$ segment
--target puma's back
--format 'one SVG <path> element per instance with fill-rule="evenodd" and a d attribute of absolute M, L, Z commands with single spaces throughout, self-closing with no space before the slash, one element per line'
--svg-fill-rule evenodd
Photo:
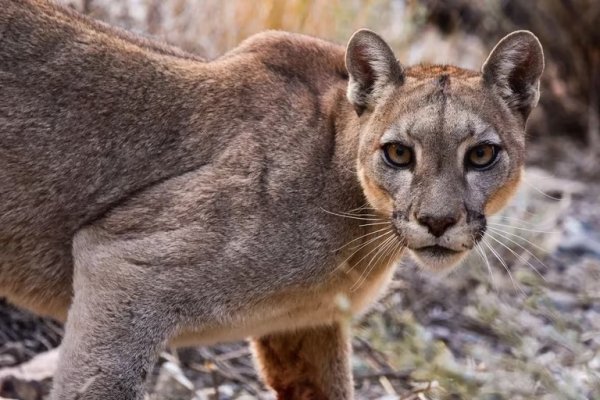
<path fill-rule="evenodd" d="M 328 83 L 344 80 L 343 50 L 323 41 L 277 33 L 257 37 L 219 60 L 206 63 L 179 50 L 151 42 L 95 22 L 43 0 L 3 0 L 0 5 L 0 234 L 0 294 L 18 303 L 57 317 L 64 317 L 71 294 L 71 241 L 77 230 L 102 216 L 128 197 L 158 182 L 214 162 L 241 132 L 283 132 L 290 137 L 311 118 L 319 118 L 321 89 Z M 292 57 L 280 59 L 281 50 L 289 52 Z M 291 115 L 286 107 L 296 108 Z"/>

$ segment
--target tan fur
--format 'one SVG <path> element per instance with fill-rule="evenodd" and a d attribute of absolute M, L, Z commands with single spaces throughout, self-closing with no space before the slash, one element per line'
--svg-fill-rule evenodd
<path fill-rule="evenodd" d="M 377 210 L 387 217 L 391 216 L 393 212 L 393 200 L 388 193 L 375 183 L 371 179 L 365 171 L 359 166 L 358 170 L 358 174 L 361 184 L 364 189 L 365 195 L 369 203 Z"/>
<path fill-rule="evenodd" d="M 486 215 L 504 206 L 517 183 L 524 157 L 524 124 L 537 98 L 536 87 L 543 64 L 541 49 L 532 33 L 516 32 L 500 43 L 480 73 L 449 66 L 401 67 L 387 44 L 373 32 L 361 30 L 352 37 L 347 48 L 306 36 L 275 32 L 258 34 L 212 63 L 103 25 L 41 0 L 0 0 L 0 245 L 0 295 L 21 306 L 67 321 L 52 399 L 142 399 L 145 381 L 159 352 L 167 343 L 194 345 L 252 337 L 260 370 L 281 399 L 351 399 L 353 394 L 350 366 L 349 318 L 364 313 L 385 289 L 406 249 L 429 269 L 450 269 L 469 252 L 484 233 Z M 465 153 L 485 139 L 503 146 L 496 165 L 485 171 L 474 171 L 464 166 Z M 411 168 L 396 169 L 386 163 L 381 145 L 389 140 L 405 143 L 417 155 Z M 453 254 L 427 253 L 431 247 Z"/>
<path fill-rule="evenodd" d="M 512 179 L 502 186 L 498 188 L 496 192 L 490 197 L 486 203 L 485 207 L 485 211 L 487 215 L 491 215 L 495 214 L 501 210 L 509 201 L 513 197 L 517 190 L 519 186 L 523 172 L 521 170 L 518 175 L 513 179 Z"/>

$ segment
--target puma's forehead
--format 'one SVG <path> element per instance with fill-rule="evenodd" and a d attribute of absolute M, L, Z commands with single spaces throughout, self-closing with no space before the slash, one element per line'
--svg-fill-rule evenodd
<path fill-rule="evenodd" d="M 385 131 L 380 140 L 382 144 L 399 139 L 401 140 L 420 143 L 432 140 L 440 140 L 442 132 L 447 133 L 453 141 L 462 142 L 472 138 L 487 140 L 498 139 L 498 134 L 491 124 L 483 118 L 480 113 L 465 107 L 462 102 L 448 99 L 443 102 L 437 101 L 415 109 L 395 119 Z"/>
<path fill-rule="evenodd" d="M 443 137 L 452 141 L 461 142 L 469 138 L 487 140 L 494 136 L 500 139 L 514 141 L 520 145 L 524 138 L 520 135 L 507 135 L 514 122 L 511 112 L 500 103 L 490 91 L 485 89 L 481 73 L 474 71 L 448 65 L 419 65 L 405 69 L 405 82 L 387 97 L 382 98 L 376 124 L 380 126 L 380 132 L 389 131 L 407 136 L 416 141 L 439 140 Z"/>
<path fill-rule="evenodd" d="M 449 97 L 465 96 L 478 97 L 482 95 L 482 78 L 481 74 L 475 71 L 447 65 L 420 65 L 410 67 L 405 70 L 404 84 L 401 86 L 403 98 L 412 97 L 411 102 L 418 101 L 420 104 L 444 100 Z"/>
<path fill-rule="evenodd" d="M 478 78 L 482 75 L 478 72 L 450 65 L 435 65 L 422 64 L 410 67 L 405 70 L 405 76 L 419 80 L 426 80 L 434 78 L 439 78 L 441 83 L 443 83 L 444 79 L 448 77 L 458 79 Z"/>
<path fill-rule="evenodd" d="M 388 132 L 382 139 L 393 133 L 418 141 L 434 138 L 439 139 L 441 134 L 462 141 L 469 137 L 477 137 L 486 132 L 493 131 L 496 124 L 506 119 L 498 116 L 498 105 L 494 98 L 483 90 L 481 75 L 476 72 L 450 66 L 419 66 L 408 69 L 404 84 L 382 98 L 372 125 L 380 127 L 371 131 Z"/>
<path fill-rule="evenodd" d="M 473 103 L 469 98 L 475 97 L 479 98 L 483 96 L 482 89 L 482 78 L 481 74 L 475 71 L 447 65 L 418 65 L 406 69 L 404 84 L 401 88 L 403 93 L 404 98 L 412 97 L 413 102 L 418 101 L 420 104 L 443 101 L 451 97 L 463 97 L 464 104 Z"/>

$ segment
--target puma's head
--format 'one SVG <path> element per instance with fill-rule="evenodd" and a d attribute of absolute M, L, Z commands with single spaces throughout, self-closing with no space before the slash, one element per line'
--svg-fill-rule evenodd
<path fill-rule="evenodd" d="M 539 96 L 539 80 L 544 67 L 543 52 L 538 39 L 529 31 L 516 31 L 499 42 L 483 65 L 481 73 L 450 66 L 420 66 L 405 68 L 396 59 L 389 46 L 376 34 L 366 29 L 354 34 L 347 47 L 346 64 L 349 74 L 347 97 L 359 116 L 361 125 L 357 170 L 365 195 L 372 207 L 390 219 L 399 238 L 422 265 L 439 270 L 456 265 L 485 234 L 486 218 L 500 210 L 516 190 L 524 163 L 525 123 Z"/>

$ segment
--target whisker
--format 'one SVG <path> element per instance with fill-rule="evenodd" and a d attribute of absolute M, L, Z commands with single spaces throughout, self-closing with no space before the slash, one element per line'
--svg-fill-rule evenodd
<path fill-rule="evenodd" d="M 356 238 L 352 240 L 340 247 L 332 251 L 335 252 L 336 252 L 344 248 L 354 242 L 371 235 L 381 232 L 385 230 L 390 229 L 390 227 L 384 227 L 386 228 L 379 229 L 375 231 L 369 232 Z"/>
<path fill-rule="evenodd" d="M 385 232 L 379 235 L 374 238 L 369 239 L 366 243 L 364 243 L 361 245 L 351 254 L 344 260 L 335 268 L 333 269 L 331 273 L 335 273 L 337 271 L 350 259 L 359 251 L 370 244 L 371 243 L 388 235 L 393 233 L 393 231 L 389 230 L 389 232 Z M 354 268 L 352 267 L 351 266 L 350 271 Z"/>
<path fill-rule="evenodd" d="M 396 244 L 388 257 L 388 261 L 386 262 L 391 262 L 391 259 L 395 256 L 396 256 L 398 251 L 400 251 L 405 245 L 406 247 L 406 240 L 403 238 L 396 242 Z"/>
<path fill-rule="evenodd" d="M 552 252 L 532 242 L 517 234 L 507 231 L 492 227 L 488 227 L 490 230 L 496 233 L 502 237 L 503 237 L 507 238 L 501 234 L 504 234 L 509 235 L 517 238 L 524 241 L 529 244 L 540 250 L 546 254 L 550 254 Z"/>
<path fill-rule="evenodd" d="M 545 263 L 540 260 L 535 254 L 525 247 L 516 241 L 505 235 L 494 229 L 491 229 L 491 233 L 492 232 L 501 237 L 513 243 L 526 252 L 530 255 L 543 266 L 545 267 L 543 268 L 549 269 L 548 268 Z M 517 236 L 517 237 L 522 239 L 535 246 L 536 245 L 519 236 L 513 234 L 513 236 Z M 549 254 L 550 253 L 546 250 L 540 247 L 536 246 L 537 247 L 545 252 L 545 254 Z"/>
<path fill-rule="evenodd" d="M 368 209 L 361 207 L 359 208 L 347 211 L 340 211 L 339 213 L 341 214 L 353 216 L 367 216 L 380 217 L 380 214 L 376 213 L 366 213 L 366 211 L 372 212 L 371 211 L 375 212 L 378 210 L 370 208 Z"/>
<path fill-rule="evenodd" d="M 492 285 L 492 286 L 496 292 L 497 288 L 495 282 L 495 278 L 493 274 L 492 269 L 486 254 L 483 249 L 479 243 L 477 243 L 475 247 L 486 266 L 489 273 Z"/>
<path fill-rule="evenodd" d="M 376 208 L 370 207 L 366 202 L 364 205 L 347 211 L 343 211 L 339 212 L 342 214 L 349 215 L 356 215 L 361 216 L 365 215 L 370 216 L 380 217 L 381 215 Z M 367 214 L 365 213 L 366 211 L 371 212 L 373 212 L 373 214 Z"/>
<path fill-rule="evenodd" d="M 512 249 L 508 246 L 493 236 L 493 235 L 489 234 L 488 236 L 508 250 L 522 261 L 529 265 L 545 282 L 546 278 L 539 272 L 539 270 L 526 259 L 521 255 L 517 253 Z"/>
<path fill-rule="evenodd" d="M 387 250 L 387 249 L 393 245 L 395 238 L 393 235 L 384 241 L 379 247 L 379 250 L 373 256 L 367 265 L 365 269 L 361 274 L 355 283 L 349 290 L 354 291 L 354 288 L 358 289 L 367 278 L 370 273 L 376 266 L 378 261 L 381 257 Z"/>
<path fill-rule="evenodd" d="M 382 222 L 369 223 L 358 225 L 361 227 L 377 225 L 390 224 L 390 225 L 392 224 L 388 221 L 384 221 Z"/>
<path fill-rule="evenodd" d="M 559 233 L 556 231 L 547 231 L 531 229 L 518 227 L 513 225 L 503 224 L 491 222 L 490 222 L 486 225 L 490 226 L 494 226 L 507 227 L 517 230 L 518 230 L 536 233 L 543 233 L 552 234 Z"/>
<path fill-rule="evenodd" d="M 497 220 L 517 221 L 518 222 L 525 225 L 529 225 L 531 228 L 535 228 L 546 229 L 541 227 L 544 223 L 548 223 L 547 221 L 543 221 L 539 223 L 528 221 L 524 219 L 514 217 L 502 216 L 493 216 L 488 219 L 492 222 L 498 222 Z"/>
<path fill-rule="evenodd" d="M 398 250 L 402 248 L 406 241 L 402 240 L 397 241 L 393 239 L 386 248 L 384 252 L 385 255 L 382 258 L 387 256 L 385 263 L 389 263 Z M 354 286 L 358 283 L 358 280 L 351 289 L 353 291 L 358 290 L 363 283 L 367 280 L 369 275 L 375 266 L 375 263 L 366 273 L 364 277 L 358 286 L 353 290 Z M 361 276 L 362 278 L 362 273 Z"/>
<path fill-rule="evenodd" d="M 346 214 L 356 214 L 361 215 L 376 216 L 381 217 L 382 215 L 381 213 L 374 209 L 372 210 L 368 210 L 364 209 L 366 210 L 361 210 L 358 212 L 352 213 L 346 212 Z"/>
<path fill-rule="evenodd" d="M 362 212 L 354 213 L 343 212 L 339 212 L 338 215 L 351 216 L 360 217 L 364 217 L 381 218 L 381 216 L 377 214 L 371 214 Z"/>
<path fill-rule="evenodd" d="M 527 210 L 528 209 L 522 209 L 522 207 L 514 207 L 515 212 L 519 214 L 520 215 L 528 216 L 532 218 L 538 218 L 547 217 L 547 215 L 540 212 L 540 213 L 535 212 Z"/>
<path fill-rule="evenodd" d="M 487 256 L 482 247 L 475 239 L 473 234 L 470 235 L 472 239 L 475 244 L 475 248 L 484 262 L 486 266 L 490 276 L 490 278 L 494 291 L 497 291 L 497 288 L 495 284 L 495 279 L 488 259 Z"/>
<path fill-rule="evenodd" d="M 395 244 L 391 250 L 390 250 L 388 255 L 387 256 L 386 262 L 389 262 L 393 256 L 405 243 L 406 242 L 402 239 L 395 242 L 394 241 Z"/>
<path fill-rule="evenodd" d="M 351 212 L 358 211 L 365 209 L 366 205 L 366 203 L 361 206 L 350 210 L 345 211 L 347 212 Z"/>
<path fill-rule="evenodd" d="M 381 221 L 384 219 L 380 217 L 361 217 L 353 215 L 345 215 L 340 213 L 336 213 L 331 211 L 325 210 L 325 209 L 321 207 L 322 208 L 320 209 L 329 214 L 341 217 L 352 219 L 368 221 Z"/>
<path fill-rule="evenodd" d="M 377 262 L 384 257 L 387 253 L 394 245 L 396 239 L 393 235 L 380 245 L 381 252 L 378 251 L 371 259 L 371 260 L 365 269 L 360 275 L 360 276 L 352 286 L 350 289 L 351 291 L 358 290 L 367 279 L 372 270 L 377 266 Z M 379 254 L 379 257 L 376 256 Z M 373 264 L 373 266 L 370 265 Z"/>
<path fill-rule="evenodd" d="M 380 248 L 382 244 L 380 244 L 370 251 L 365 255 L 350 268 L 350 272 L 356 266 L 361 263 L 361 262 L 375 251 L 379 249 Z M 385 235 L 394 234 L 393 231 L 391 231 L 387 234 L 383 234 Z M 385 239 L 390 239 L 388 238 L 387 238 Z"/>
<path fill-rule="evenodd" d="M 383 257 L 382 258 L 382 262 L 385 257 L 385 263 L 386 265 L 390 263 L 393 256 L 403 245 L 405 243 L 404 240 L 395 240 L 391 242 L 391 246 L 388 247 Z"/>
<path fill-rule="evenodd" d="M 511 281 L 515 290 L 519 290 L 525 297 L 526 295 L 521 286 L 516 284 L 516 282 L 513 277 L 511 272 L 507 265 L 500 255 L 495 251 L 489 242 L 488 242 L 484 239 L 482 239 L 482 241 L 488 248 L 492 253 L 500 262 L 508 274 Z"/>
<path fill-rule="evenodd" d="M 374 210 L 376 209 L 369 206 L 368 207 L 368 203 L 366 203 L 361 206 L 351 210 L 346 211 L 349 212 L 350 212 L 362 210 L 367 209 Z"/>
<path fill-rule="evenodd" d="M 555 197 L 549 195 L 534 185 L 523 177 L 522 181 L 539 193 L 543 195 L 543 196 L 555 201 L 559 201 L 563 199 Z"/>

